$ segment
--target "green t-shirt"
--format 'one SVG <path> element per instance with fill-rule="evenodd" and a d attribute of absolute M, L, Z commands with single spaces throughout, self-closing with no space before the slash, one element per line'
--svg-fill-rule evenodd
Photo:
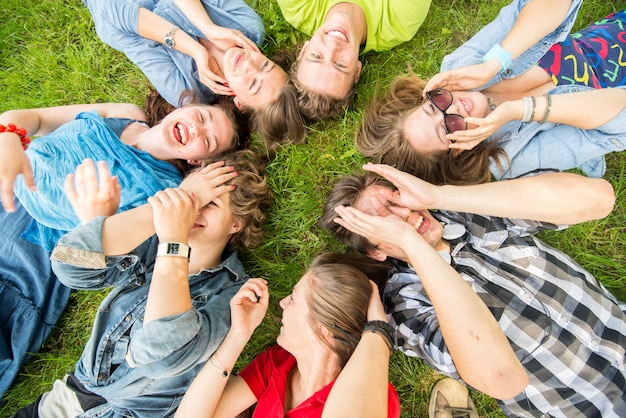
<path fill-rule="evenodd" d="M 352 3 L 358 5 L 363 9 L 366 16 L 368 33 L 365 47 L 362 52 L 373 50 L 386 50 L 411 39 L 423 22 L 428 12 L 431 1 L 427 0 L 315 0 L 311 1 L 301 0 L 278 0 L 279 5 L 286 20 L 296 28 L 310 35 L 322 24 L 328 11 L 335 5 L 342 2 Z"/>

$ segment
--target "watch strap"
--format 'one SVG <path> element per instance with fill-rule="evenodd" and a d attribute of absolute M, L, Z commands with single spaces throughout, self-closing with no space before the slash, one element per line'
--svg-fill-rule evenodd
<path fill-rule="evenodd" d="M 158 245 L 157 250 L 157 256 L 168 256 L 179 257 L 189 259 L 190 257 L 191 249 L 188 245 L 178 242 L 163 242 Z"/>

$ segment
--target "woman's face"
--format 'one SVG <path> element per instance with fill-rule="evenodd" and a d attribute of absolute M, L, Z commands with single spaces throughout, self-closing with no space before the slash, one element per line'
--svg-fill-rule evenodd
<path fill-rule="evenodd" d="M 202 105 L 191 105 L 176 109 L 165 117 L 159 125 L 154 127 L 159 130 L 161 141 L 150 146 L 155 147 L 155 151 L 145 150 L 159 159 L 179 159 L 186 160 L 192 164 L 199 164 L 201 160 L 227 151 L 232 148 L 233 125 L 224 111 L 218 107 Z"/>
<path fill-rule="evenodd" d="M 404 127 L 404 135 L 411 145 L 418 151 L 423 154 L 430 154 L 449 150 L 450 140 L 446 138 L 446 131 L 444 125 L 444 116 L 443 112 L 433 105 L 428 99 L 424 99 L 424 103 L 420 106 L 410 111 L 405 120 Z M 453 99 L 449 107 L 445 110 L 446 114 L 458 114 L 465 118 L 469 116 L 482 118 L 488 114 L 488 103 L 485 95 L 480 92 L 470 92 L 458 91 L 452 93 Z"/>
<path fill-rule="evenodd" d="M 196 220 L 189 233 L 189 243 L 192 248 L 195 245 L 203 245 L 228 241 L 231 235 L 241 230 L 241 222 L 235 217 L 231 205 L 230 192 L 220 195 L 200 209 Z"/>
<path fill-rule="evenodd" d="M 310 281 L 311 279 L 310 273 L 306 273 L 294 287 L 291 294 L 284 298 L 280 302 L 280 306 L 283 310 L 280 333 L 277 339 L 278 344 L 288 351 L 293 353 L 303 349 L 306 350 L 310 349 L 313 342 L 317 342 L 317 338 L 314 333 L 309 322 L 309 317 L 310 313 L 308 305 L 308 296 L 311 289 Z"/>
<path fill-rule="evenodd" d="M 277 98 L 281 87 L 287 83 L 289 77 L 280 67 L 259 52 L 238 48 L 231 48 L 226 51 L 223 61 L 223 72 L 229 86 L 235 93 L 234 103 L 240 108 L 246 107 L 254 109 L 258 109 L 273 103 Z"/>

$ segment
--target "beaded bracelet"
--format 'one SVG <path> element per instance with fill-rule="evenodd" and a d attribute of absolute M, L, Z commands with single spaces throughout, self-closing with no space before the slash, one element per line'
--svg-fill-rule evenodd
<path fill-rule="evenodd" d="M 31 141 L 30 137 L 27 136 L 27 131 L 23 128 L 19 128 L 13 123 L 8 123 L 7 126 L 0 124 L 0 133 L 7 132 L 11 132 L 17 134 L 20 138 L 23 149 L 26 150 Z"/>
<path fill-rule="evenodd" d="M 549 116 L 551 108 L 552 103 L 551 96 L 550 94 L 545 94 L 544 96 L 546 99 L 546 109 L 544 114 L 540 122 L 541 123 L 545 123 L 547 120 Z"/>
<path fill-rule="evenodd" d="M 501 66 L 500 74 L 508 69 L 512 63 L 512 57 L 511 53 L 505 50 L 500 44 L 501 43 L 497 43 L 491 47 L 491 48 L 482 58 L 482 63 L 494 58 L 497 59 Z"/>

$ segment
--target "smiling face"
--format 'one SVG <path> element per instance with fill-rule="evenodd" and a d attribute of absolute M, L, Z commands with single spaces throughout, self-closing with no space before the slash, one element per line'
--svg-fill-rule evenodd
<path fill-rule="evenodd" d="M 343 14 L 335 14 L 316 30 L 311 39 L 305 43 L 300 52 L 298 59 L 299 63 L 296 76 L 300 84 L 305 88 L 323 95 L 341 99 L 345 97 L 359 78 L 362 64 L 358 59 L 360 40 L 355 37 L 356 30 L 352 21 Z"/>
<path fill-rule="evenodd" d="M 419 152 L 425 154 L 430 154 L 449 150 L 450 140 L 446 138 L 446 133 L 444 125 L 444 114 L 428 100 L 424 100 L 424 104 L 409 112 L 404 121 L 404 135 L 407 141 Z M 446 110 L 446 114 L 458 114 L 465 118 L 469 116 L 482 118 L 488 114 L 488 104 L 486 96 L 479 92 L 452 92 L 452 103 Z"/>
<path fill-rule="evenodd" d="M 291 294 L 281 300 L 280 305 L 283 311 L 281 323 L 280 333 L 277 339 L 277 343 L 286 350 L 293 354 L 301 350 L 309 350 L 314 342 L 317 345 L 318 341 L 310 324 L 310 312 L 308 304 L 308 296 L 311 287 L 310 282 L 311 278 L 310 273 L 306 273 L 294 287 Z"/>
<path fill-rule="evenodd" d="M 238 232 L 241 228 L 241 223 L 235 216 L 231 207 L 230 193 L 224 193 L 219 196 L 201 209 L 194 224 L 191 229 L 189 235 L 189 244 L 191 247 L 214 243 L 227 242 L 232 234 Z"/>
<path fill-rule="evenodd" d="M 229 86 L 235 93 L 235 104 L 240 108 L 248 107 L 254 109 L 258 109 L 274 102 L 277 98 L 281 88 L 288 80 L 287 74 L 277 65 L 259 52 L 236 48 L 231 48 L 226 51 L 223 60 L 223 72 Z"/>
<path fill-rule="evenodd" d="M 174 159 L 186 160 L 193 165 L 199 164 L 201 160 L 227 151 L 232 148 L 233 134 L 233 126 L 229 118 L 223 110 L 214 106 L 197 106 L 191 105 L 176 109 L 165 117 L 160 124 L 154 127 L 159 131 L 162 141 L 154 141 L 150 146 L 155 150 L 146 150 L 155 157 L 163 160 Z"/>
<path fill-rule="evenodd" d="M 368 215 L 385 217 L 392 216 L 398 217 L 415 228 L 418 233 L 423 237 L 426 242 L 434 248 L 441 241 L 443 234 L 443 226 L 432 215 L 429 210 L 424 210 L 416 211 L 396 206 L 393 210 L 389 208 L 393 205 L 380 197 L 379 190 L 386 186 L 376 185 L 372 185 L 363 191 L 358 199 L 353 206 Z M 379 250 L 390 257 L 401 259 L 405 257 L 404 252 L 394 245 L 376 242 L 372 242 Z"/>

